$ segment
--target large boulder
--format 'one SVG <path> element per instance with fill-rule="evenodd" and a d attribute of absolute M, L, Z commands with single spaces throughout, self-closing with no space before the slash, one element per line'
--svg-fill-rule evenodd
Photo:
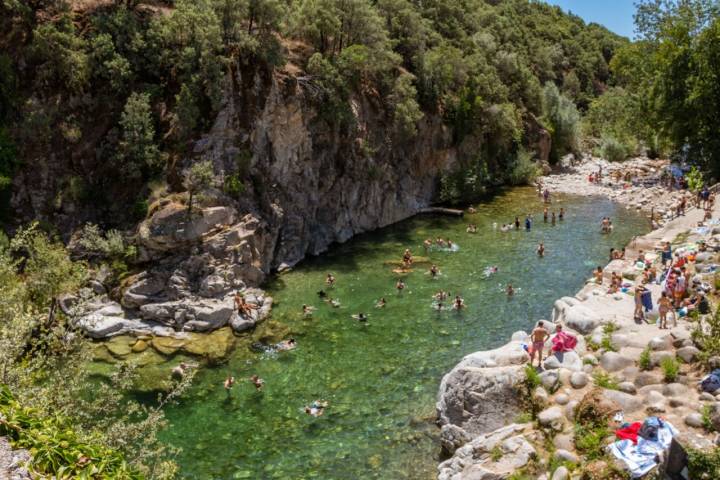
<path fill-rule="evenodd" d="M 552 318 L 554 322 L 561 322 L 565 324 L 570 328 L 584 335 L 588 334 L 594 330 L 601 322 L 601 318 L 596 312 L 585 305 L 578 300 L 571 297 L 563 297 L 555 302 L 553 310 L 553 314 Z"/>
<path fill-rule="evenodd" d="M 223 227 L 234 223 L 236 212 L 232 207 L 222 206 L 207 208 L 200 210 L 194 210 L 189 216 L 186 206 L 176 203 L 168 202 L 160 207 L 147 219 L 140 224 L 138 231 L 138 239 L 141 246 L 149 250 L 165 252 L 199 243 L 204 236 Z"/>
<path fill-rule="evenodd" d="M 520 432 L 524 430 L 524 425 L 511 424 L 486 434 L 479 436 L 455 451 L 453 456 L 439 465 L 438 470 L 438 480 L 498 480 L 507 478 L 530 462 L 536 455 L 535 449 Z"/>
<path fill-rule="evenodd" d="M 442 425 L 451 424 L 459 426 L 472 435 L 478 435 L 491 431 L 509 423 L 522 411 L 522 399 L 517 387 L 524 379 L 524 367 L 527 357 L 519 341 L 513 341 L 503 347 L 490 351 L 479 352 L 466 356 L 452 371 L 445 375 L 441 382 L 437 405 L 439 420 Z"/>
<path fill-rule="evenodd" d="M 546 358 L 543 365 L 545 369 L 554 369 L 565 368 L 574 371 L 581 371 L 583 366 L 582 360 L 575 351 L 571 351 L 567 352 L 555 352 Z"/>

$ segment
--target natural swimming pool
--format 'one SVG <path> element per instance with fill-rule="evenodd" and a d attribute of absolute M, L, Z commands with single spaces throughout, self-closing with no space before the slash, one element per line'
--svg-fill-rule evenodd
<path fill-rule="evenodd" d="M 554 299 L 575 293 L 597 265 L 605 265 L 610 247 L 623 247 L 632 236 L 647 231 L 647 219 L 603 198 L 560 197 L 552 204 L 551 210 L 564 206 L 567 218 L 553 226 L 542 221 L 542 204 L 531 188 L 512 189 L 477 207 L 477 213 L 464 218 L 420 216 L 376 232 L 361 235 L 319 257 L 306 260 L 290 272 L 277 276 L 267 287 L 276 302 L 273 319 L 287 324 L 300 347 L 275 356 L 238 350 L 226 365 L 201 371 L 187 397 L 167 411 L 171 426 L 161 435 L 169 444 L 183 448 L 178 460 L 185 478 L 212 479 L 434 479 L 439 450 L 433 418 L 439 379 L 467 353 L 504 344 L 512 332 L 529 327 L 536 319 L 549 317 Z M 400 259 L 405 248 L 423 257 L 422 240 L 439 236 L 452 239 L 461 248 L 456 252 L 432 252 L 428 255 L 442 273 L 436 281 L 426 273 L 430 265 L 418 265 L 404 278 L 408 288 L 399 296 L 394 288 L 397 276 L 385 262 Z M 439 288 L 464 296 L 467 307 L 464 311 L 434 312 L 431 297 Z M 492 228 L 494 221 L 499 225 L 530 212 L 535 220 L 531 231 L 501 232 Z M 338 281 L 330 293 L 342 303 L 338 309 L 321 302 L 315 292 L 325 288 L 324 278 L 331 271 Z M 302 407 L 318 398 L 331 403 L 324 416 L 316 419 L 305 414 Z M 240 380 L 229 397 L 221 386 L 228 371 Z M 611 235 L 600 235 L 600 219 L 610 216 L 616 229 Z M 246 378 L 255 373 L 267 381 L 262 392 L 256 392 Z M 304 319 L 300 312 L 303 303 L 318 307 L 311 319 Z M 367 326 L 350 317 L 361 311 L 371 314 Z M 515 285 L 516 295 L 510 299 L 503 292 L 508 281 Z M 547 256 L 539 259 L 534 250 L 543 240 Z M 500 271 L 486 279 L 484 269 L 494 264 Z M 381 296 L 389 301 L 383 310 L 372 307 Z M 478 234 L 465 232 L 468 222 L 478 224 Z"/>

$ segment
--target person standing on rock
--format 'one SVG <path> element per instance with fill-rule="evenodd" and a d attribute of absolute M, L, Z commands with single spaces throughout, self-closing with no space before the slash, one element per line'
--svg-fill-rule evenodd
<path fill-rule="evenodd" d="M 550 336 L 548 331 L 545 327 L 543 321 L 539 321 L 537 327 L 533 330 L 531 334 L 532 346 L 532 350 L 530 353 L 530 364 L 532 367 L 536 352 L 538 355 L 538 367 L 541 367 L 542 363 L 542 356 L 544 348 L 545 343 Z"/>
<path fill-rule="evenodd" d="M 667 329 L 667 315 L 671 308 L 672 304 L 670 299 L 667 294 L 667 292 L 663 291 L 659 300 L 658 299 L 659 322 L 659 329 Z"/>

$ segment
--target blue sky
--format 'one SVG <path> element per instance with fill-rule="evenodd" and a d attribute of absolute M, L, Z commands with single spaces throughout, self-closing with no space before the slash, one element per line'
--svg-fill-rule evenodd
<path fill-rule="evenodd" d="M 574 14 L 582 18 L 587 22 L 594 22 L 603 25 L 615 33 L 631 38 L 633 37 L 633 16 L 635 9 L 633 4 L 634 0 L 544 0 L 548 3 L 559 6 L 566 11 L 570 11 Z"/>

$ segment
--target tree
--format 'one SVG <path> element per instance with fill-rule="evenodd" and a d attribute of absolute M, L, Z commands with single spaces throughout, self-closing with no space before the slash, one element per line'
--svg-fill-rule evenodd
<path fill-rule="evenodd" d="M 545 118 L 550 127 L 552 138 L 552 143 L 550 155 L 552 161 L 556 162 L 563 154 L 576 151 L 578 146 L 578 139 L 580 115 L 574 103 L 569 99 L 560 93 L 556 85 L 550 82 L 545 84 L 543 92 L 543 106 Z"/>
<path fill-rule="evenodd" d="M 120 119 L 120 124 L 122 128 L 122 138 L 119 144 L 119 153 L 123 162 L 122 171 L 129 179 L 136 179 L 140 178 L 143 170 L 149 170 L 158 167 L 161 156 L 154 140 L 155 134 L 151 110 L 149 93 L 134 93 L 129 96 Z"/>
<path fill-rule="evenodd" d="M 212 162 L 209 160 L 204 160 L 192 165 L 184 174 L 183 186 L 187 190 L 189 195 L 188 204 L 188 215 L 191 215 L 193 203 L 193 200 L 197 193 L 210 186 L 214 179 L 214 172 Z"/>

